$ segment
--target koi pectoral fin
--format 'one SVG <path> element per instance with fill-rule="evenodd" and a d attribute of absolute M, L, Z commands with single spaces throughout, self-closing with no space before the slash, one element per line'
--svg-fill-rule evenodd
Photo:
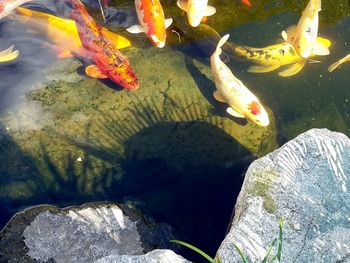
<path fill-rule="evenodd" d="M 165 27 L 166 29 L 172 24 L 173 20 L 172 18 L 168 18 L 166 19 L 165 20 Z"/>
<path fill-rule="evenodd" d="M 287 77 L 292 76 L 300 72 L 304 67 L 307 63 L 307 60 L 303 60 L 303 61 L 296 63 L 290 66 L 286 69 L 282 71 L 281 71 L 277 74 L 282 77 Z"/>
<path fill-rule="evenodd" d="M 186 12 L 187 12 L 187 0 L 178 0 L 177 2 L 177 6 L 182 10 Z"/>
<path fill-rule="evenodd" d="M 220 102 L 224 102 L 225 104 L 226 101 L 221 94 L 217 91 L 216 90 L 213 94 L 214 98 L 218 101 Z"/>
<path fill-rule="evenodd" d="M 233 109 L 234 108 L 228 107 L 226 110 L 228 114 L 229 114 L 235 117 L 240 118 L 245 118 L 245 116 L 244 116 Z"/>
<path fill-rule="evenodd" d="M 104 79 L 104 78 L 108 78 L 108 76 L 101 72 L 99 68 L 95 65 L 88 65 L 90 66 L 86 67 L 85 72 L 87 75 L 93 78 Z"/>
<path fill-rule="evenodd" d="M 0 62 L 6 62 L 11 61 L 15 59 L 19 56 L 19 52 L 18 50 L 12 51 L 13 47 L 12 47 L 10 51 L 11 52 L 4 52 L 7 50 L 0 52 Z"/>
<path fill-rule="evenodd" d="M 280 67 L 279 65 L 275 66 L 253 66 L 249 67 L 247 71 L 251 73 L 265 73 L 270 72 Z"/>
<path fill-rule="evenodd" d="M 140 25 L 134 25 L 126 29 L 129 33 L 136 34 L 145 32 L 144 28 Z"/>
<path fill-rule="evenodd" d="M 293 25 L 291 26 L 285 30 L 282 31 L 282 37 L 284 40 L 285 41 L 292 40 L 294 38 L 294 34 L 296 27 L 296 25 Z"/>
<path fill-rule="evenodd" d="M 8 55 L 9 54 L 13 51 L 14 45 L 11 45 L 10 47 L 2 51 L 0 51 L 0 56 Z"/>
<path fill-rule="evenodd" d="M 213 7 L 208 5 L 205 11 L 204 16 L 211 16 L 215 14 L 216 12 L 216 8 Z"/>
<path fill-rule="evenodd" d="M 318 41 L 315 41 L 313 44 L 313 52 L 315 55 L 324 56 L 329 55 L 330 53 L 329 48 L 324 44 Z"/>

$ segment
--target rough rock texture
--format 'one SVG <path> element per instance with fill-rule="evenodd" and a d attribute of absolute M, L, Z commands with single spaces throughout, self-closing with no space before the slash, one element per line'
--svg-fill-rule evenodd
<path fill-rule="evenodd" d="M 230 231 L 219 249 L 218 254 L 224 263 L 242 261 L 231 243 L 237 244 L 244 252 L 252 262 L 260 262 L 264 256 L 269 243 L 278 236 L 278 221 L 281 216 L 284 222 L 283 229 L 283 251 L 282 262 L 350 262 L 350 141 L 345 135 L 324 129 L 312 129 L 289 142 L 279 149 L 252 163 L 247 172 L 244 183 L 235 208 L 235 212 Z"/>
<path fill-rule="evenodd" d="M 174 253 L 173 251 L 169 250 L 161 250 L 157 249 L 157 250 L 152 251 L 144 255 L 129 256 L 123 255 L 119 256 L 117 255 L 113 255 L 102 258 L 96 261 L 96 263 L 183 263 L 190 262 Z"/>
<path fill-rule="evenodd" d="M 36 260 L 40 262 L 52 261 L 57 262 L 94 262 L 99 259 L 111 255 L 127 255 L 122 259 L 127 261 L 128 255 L 141 255 L 155 248 L 164 248 L 171 236 L 168 226 L 147 223 L 141 215 L 129 207 L 110 204 L 91 204 L 78 207 L 61 209 L 51 206 L 34 207 L 16 215 L 1 233 L 0 238 L 0 262 L 32 262 Z M 174 262 L 165 260 L 168 258 L 177 258 L 179 262 L 185 262 L 179 257 L 170 251 L 158 250 L 154 253 L 145 255 L 151 262 Z"/>

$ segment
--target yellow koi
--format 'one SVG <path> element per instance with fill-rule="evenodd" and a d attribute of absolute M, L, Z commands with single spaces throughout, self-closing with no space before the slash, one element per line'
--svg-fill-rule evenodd
<path fill-rule="evenodd" d="M 15 18 L 36 32 L 47 36 L 59 51 L 59 57 L 71 57 L 73 53 L 83 56 L 84 49 L 81 42 L 74 20 L 65 19 L 52 15 L 41 12 L 20 7 L 16 7 L 16 11 L 19 15 Z M 106 40 L 118 49 L 120 49 L 131 46 L 131 44 L 129 40 L 105 28 L 102 28 L 102 33 Z"/>
<path fill-rule="evenodd" d="M 245 46 L 239 46 L 231 45 L 231 47 L 235 57 L 239 59 L 243 59 L 259 65 L 255 66 L 251 66 L 247 71 L 254 73 L 263 73 L 270 72 L 284 66 L 291 65 L 278 73 L 282 77 L 286 77 L 294 75 L 300 72 L 308 62 L 309 60 L 302 57 L 297 53 L 291 44 L 285 42 L 278 44 L 261 48 L 256 48 Z M 317 41 L 325 46 L 329 47 L 332 43 L 327 39 L 322 38 L 318 37 Z M 311 58 L 316 56 L 316 54 L 311 54 L 310 57 Z"/>

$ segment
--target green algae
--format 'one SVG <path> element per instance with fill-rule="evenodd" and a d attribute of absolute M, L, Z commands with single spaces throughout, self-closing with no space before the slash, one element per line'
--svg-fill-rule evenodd
<path fill-rule="evenodd" d="M 278 211 L 278 208 L 276 203 L 270 193 L 271 191 L 271 186 L 273 185 L 273 181 L 277 178 L 277 172 L 270 168 L 265 168 L 267 169 L 262 169 L 257 172 L 254 173 L 254 181 L 250 189 L 248 189 L 248 192 L 254 196 L 258 196 L 262 198 L 263 200 L 263 206 L 265 210 L 269 213 L 274 214 L 276 215 Z"/>
<path fill-rule="evenodd" d="M 162 50 L 150 48 L 135 52 L 135 48 L 129 52 L 125 50 L 140 81 L 140 90 L 133 92 L 111 88 L 98 80 L 89 78 L 82 78 L 76 71 L 82 66 L 74 59 L 69 59 L 58 62 L 47 70 L 47 79 L 27 94 L 23 108 L 9 111 L 2 119 L 3 125 L 9 128 L 8 132 L 23 152 L 32 158 L 38 171 L 32 176 L 42 183 L 43 192 L 57 193 L 67 191 L 67 200 L 74 195 L 85 196 L 104 196 L 113 183 L 121 179 L 124 175 L 123 163 L 133 159 L 142 160 L 162 157 L 173 170 L 181 170 L 191 167 L 218 169 L 246 157 L 246 150 L 257 157 L 276 148 L 273 115 L 269 110 L 272 120 L 270 128 L 259 127 L 251 122 L 240 124 L 229 118 L 225 112 L 225 105 L 213 100 L 212 93 L 215 89 L 208 63 L 189 58 L 179 51 L 168 48 Z M 30 125 L 25 122 L 18 122 L 20 115 L 33 103 L 40 108 L 32 112 L 27 118 L 42 119 L 41 125 Z M 224 132 L 218 135 L 215 127 Z M 223 154 L 217 155 L 217 146 Z M 162 71 L 158 69 L 162 63 Z M 213 143 L 205 142 L 213 139 Z M 2 195 L 8 192 L 4 190 Z"/>

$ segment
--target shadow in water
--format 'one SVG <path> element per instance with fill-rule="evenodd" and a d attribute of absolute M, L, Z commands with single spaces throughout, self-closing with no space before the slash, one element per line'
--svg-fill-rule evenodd
<path fill-rule="evenodd" d="M 178 122 L 160 123 L 142 130 L 130 138 L 125 144 L 125 158 L 123 164 L 125 174 L 121 180 L 112 184 L 109 195 L 117 200 L 129 198 L 139 204 L 139 208 L 144 212 L 152 216 L 157 221 L 164 222 L 174 227 L 176 238 L 192 243 L 213 255 L 224 237 L 234 205 L 242 184 L 243 174 L 253 157 L 230 136 L 212 124 L 198 121 L 192 122 Z M 186 255 L 189 259 L 198 260 L 192 253 L 185 250 L 181 253 Z"/>
<path fill-rule="evenodd" d="M 45 198 L 45 192 L 37 185 L 43 185 L 43 182 L 40 176 L 37 176 L 39 172 L 33 159 L 22 151 L 13 140 L 5 131 L 1 130 L 0 133 L 0 230 L 15 212 L 17 212 L 18 207 L 21 206 L 37 202 L 41 199 Z M 26 196 L 30 195 L 35 192 L 36 201 L 27 200 Z"/>

